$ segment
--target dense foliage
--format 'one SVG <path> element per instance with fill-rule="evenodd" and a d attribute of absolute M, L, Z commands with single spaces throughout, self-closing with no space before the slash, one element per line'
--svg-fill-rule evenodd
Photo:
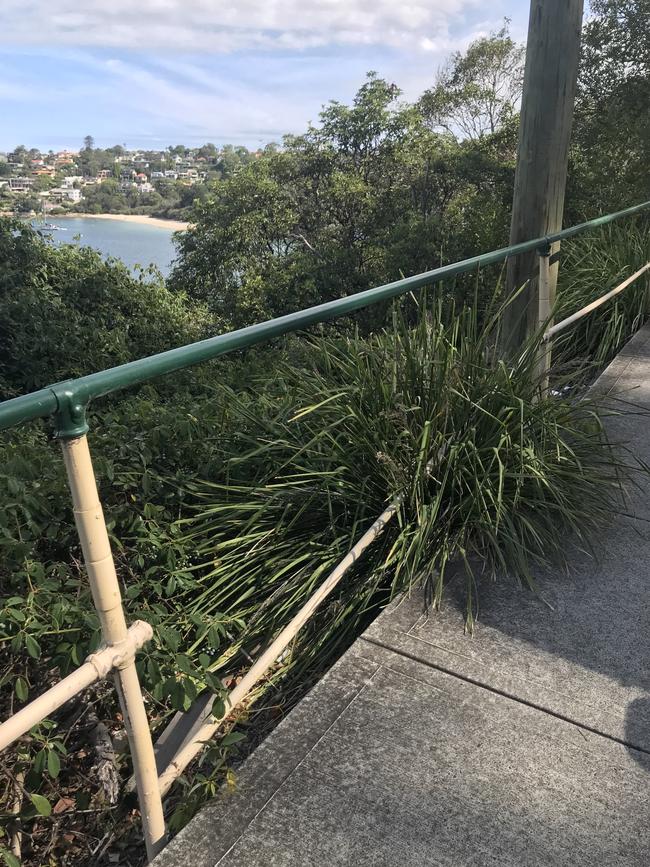
<path fill-rule="evenodd" d="M 64 250 L 57 250 L 26 224 L 15 220 L 0 220 L 0 397 L 7 398 L 68 377 L 77 376 L 204 337 L 205 319 L 199 306 L 187 304 L 182 294 L 169 292 L 159 274 L 143 271 L 137 278 L 119 261 L 104 261 L 99 253 L 87 247 L 66 246 Z"/>
<path fill-rule="evenodd" d="M 487 38 L 482 38 L 472 42 L 465 53 L 455 52 L 443 68 L 439 70 L 434 87 L 425 92 L 420 101 L 421 108 L 425 117 L 433 127 L 440 127 L 465 139 L 479 139 L 488 134 L 494 134 L 512 119 L 520 99 L 522 90 L 525 49 L 511 39 L 506 22 L 501 29 Z"/>
<path fill-rule="evenodd" d="M 516 139 L 515 129 L 510 125 L 477 141 L 457 141 L 451 133 L 433 132 L 420 107 L 400 103 L 398 88 L 371 74 L 349 107 L 333 102 L 322 111 L 320 125 L 311 127 L 304 135 L 287 137 L 282 151 L 268 153 L 227 181 L 214 185 L 210 198 L 196 207 L 191 228 L 179 239 L 180 261 L 171 278 L 171 287 L 208 302 L 218 319 L 231 328 L 398 279 L 404 273 L 417 273 L 497 245 L 506 238 Z"/>
<path fill-rule="evenodd" d="M 414 327 L 395 310 L 390 328 L 373 336 L 327 337 L 284 346 L 243 374 L 238 362 L 220 365 L 219 377 L 177 386 L 170 396 L 151 389 L 93 413 L 91 443 L 129 619 L 144 618 L 155 627 L 155 641 L 140 654 L 140 676 L 148 693 L 152 727 L 159 728 L 174 710 L 186 709 L 203 690 L 220 696 L 222 678 L 228 682 L 248 667 L 251 658 L 286 622 L 390 499 L 402 494 L 401 515 L 357 565 L 264 684 L 255 712 L 264 718 L 295 698 L 397 590 L 423 583 L 430 601 L 439 602 L 446 574 L 459 570 L 466 583 L 470 623 L 474 581 L 508 573 L 530 582 L 534 567 L 563 560 L 568 530 L 587 545 L 595 529 L 617 509 L 629 471 L 609 447 L 595 404 L 550 397 L 539 401 L 534 373 L 536 347 L 531 345 L 511 370 L 491 357 L 491 321 L 479 328 L 475 311 L 422 302 Z M 2 437 L 0 487 L 5 505 L 0 528 L 3 555 L 0 578 L 7 593 L 0 615 L 4 688 L 10 710 L 81 661 L 99 642 L 98 625 L 86 585 L 57 448 L 39 426 Z M 84 778 L 94 773 L 86 738 L 73 717 L 56 714 L 57 725 L 36 729 L 14 757 L 30 796 L 22 818 L 31 828 L 38 810 L 65 809 L 102 804 L 101 786 Z M 184 798 L 170 801 L 173 828 L 183 823 L 222 777 L 233 739 L 216 743 Z M 87 696 L 120 737 L 113 691 L 100 685 Z M 111 814 L 115 832 L 123 835 L 132 818 L 120 811 Z M 43 852 L 36 834 L 29 855 L 37 863 Z M 73 807 L 60 806 L 62 789 Z"/>
<path fill-rule="evenodd" d="M 181 238 L 179 260 L 169 285 L 208 302 L 218 321 L 231 328 L 377 285 L 506 244 L 507 240 L 517 134 L 517 115 L 524 53 L 504 29 L 473 42 L 464 54 L 455 54 L 439 72 L 436 83 L 413 104 L 405 103 L 397 86 L 371 73 L 350 106 L 332 102 L 321 111 L 320 123 L 298 136 L 286 136 L 282 150 L 270 150 L 234 175 L 211 186 L 210 193 L 193 211 L 194 226 Z M 648 163 L 650 85 L 648 0 L 595 0 L 583 30 L 581 67 L 565 211 L 567 225 L 650 198 Z M 468 298 L 469 284 L 461 283 L 455 290 L 457 299 Z M 383 320 L 377 312 L 365 322 L 369 328 Z"/>
<path fill-rule="evenodd" d="M 650 110 L 650 4 L 649 0 L 590 0 L 590 15 L 583 26 L 582 51 L 574 124 L 566 218 L 572 221 L 585 215 L 616 210 L 633 203 L 650 200 Z"/>
<path fill-rule="evenodd" d="M 598 297 L 613 289 L 650 261 L 650 217 L 640 216 L 634 220 L 608 226 L 595 235 L 577 237 L 564 246 L 559 277 L 558 298 L 555 314 L 558 321 L 581 309 Z M 650 273 L 647 272 L 601 307 L 577 322 L 554 342 L 553 351 L 554 369 L 561 375 L 570 375 L 574 382 L 589 380 L 610 361 L 645 321 L 650 311 Z"/>

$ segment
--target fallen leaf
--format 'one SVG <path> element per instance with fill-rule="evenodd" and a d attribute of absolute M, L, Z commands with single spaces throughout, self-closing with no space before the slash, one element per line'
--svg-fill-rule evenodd
<path fill-rule="evenodd" d="M 74 799 L 67 797 L 61 797 L 56 803 L 52 809 L 53 814 L 58 814 L 62 813 L 75 806 L 75 802 Z"/>

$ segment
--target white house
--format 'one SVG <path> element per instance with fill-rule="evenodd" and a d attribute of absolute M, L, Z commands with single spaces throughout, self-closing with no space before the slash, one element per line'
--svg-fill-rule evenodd
<path fill-rule="evenodd" d="M 73 188 L 76 183 L 83 184 L 84 180 L 83 176 L 67 176 L 62 179 L 61 187 L 66 188 Z"/>
<path fill-rule="evenodd" d="M 25 177 L 8 178 L 8 188 L 13 192 L 29 192 L 34 183 L 34 179 Z"/>
<path fill-rule="evenodd" d="M 73 187 L 59 187 L 50 190 L 50 196 L 53 200 L 62 202 L 65 200 L 69 201 L 73 203 L 77 203 L 81 201 L 83 197 L 82 196 L 81 190 Z"/>

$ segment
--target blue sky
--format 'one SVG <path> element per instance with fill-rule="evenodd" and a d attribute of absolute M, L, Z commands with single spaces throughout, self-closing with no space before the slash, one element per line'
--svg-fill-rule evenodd
<path fill-rule="evenodd" d="M 527 30 L 528 0 L 403 0 L 257 0 L 84 0 L 1 0 L 0 19 L 0 151 L 23 144 L 44 149 L 78 148 L 85 134 L 93 135 L 98 146 L 163 147 L 169 144 L 234 143 L 254 147 L 279 138 L 285 132 L 301 132 L 330 98 L 349 102 L 370 68 L 399 85 L 407 98 L 414 98 L 433 81 L 436 69 L 451 51 L 464 48 L 472 39 L 499 27 L 505 15 L 512 19 L 511 34 L 523 42 Z"/>

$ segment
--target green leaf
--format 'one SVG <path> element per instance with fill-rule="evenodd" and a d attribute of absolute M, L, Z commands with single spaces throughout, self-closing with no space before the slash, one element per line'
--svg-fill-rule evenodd
<path fill-rule="evenodd" d="M 220 719 L 224 716 L 226 711 L 226 707 L 224 701 L 220 698 L 216 698 L 212 705 L 212 714 L 216 719 Z"/>
<path fill-rule="evenodd" d="M 212 625 L 208 630 L 206 637 L 208 645 L 210 648 L 216 651 L 219 647 L 221 642 L 221 634 L 218 625 Z"/>
<path fill-rule="evenodd" d="M 0 847 L 0 854 L 5 863 L 6 867 L 21 867 L 20 861 L 14 854 L 10 852 L 4 847 Z"/>
<path fill-rule="evenodd" d="M 181 672 L 189 676 L 194 675 L 194 670 L 190 661 L 186 655 L 180 654 L 175 657 L 175 663 L 177 671 Z"/>
<path fill-rule="evenodd" d="M 233 745 L 247 739 L 247 736 L 240 732 L 231 732 L 223 737 L 221 741 L 221 746 L 228 746 Z"/>
<path fill-rule="evenodd" d="M 159 636 L 165 646 L 174 653 L 180 645 L 181 639 L 180 633 L 175 629 L 168 627 L 161 626 L 157 628 Z"/>
<path fill-rule="evenodd" d="M 40 776 L 43 772 L 45 768 L 46 762 L 46 753 L 45 749 L 41 749 L 36 755 L 34 759 L 32 764 L 32 768 L 36 774 Z"/>
<path fill-rule="evenodd" d="M 51 777 L 55 779 L 57 778 L 60 772 L 60 759 L 58 753 L 54 750 L 49 750 L 47 757 L 47 764 L 48 772 Z"/>
<path fill-rule="evenodd" d="M 29 797 L 40 816 L 48 817 L 52 811 L 51 803 L 43 796 L 39 794 L 31 793 L 30 792 Z"/>
<path fill-rule="evenodd" d="M 189 705 L 186 706 L 187 702 L 187 696 L 183 684 L 180 682 L 175 682 L 171 690 L 170 695 L 171 703 L 173 708 L 178 711 L 184 711 L 188 709 Z"/>
<path fill-rule="evenodd" d="M 25 701 L 28 696 L 29 690 L 27 682 L 24 678 L 19 676 L 16 680 L 14 687 L 14 690 L 16 695 L 20 701 Z"/>
<path fill-rule="evenodd" d="M 25 646 L 28 653 L 32 658 L 36 659 L 40 658 L 41 654 L 41 650 L 40 646 L 36 640 L 34 639 L 32 635 L 25 635 Z"/>

